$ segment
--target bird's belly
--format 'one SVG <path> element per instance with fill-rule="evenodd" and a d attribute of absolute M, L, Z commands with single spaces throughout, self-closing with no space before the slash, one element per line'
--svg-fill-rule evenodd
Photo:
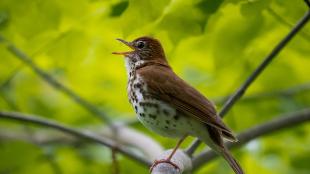
<path fill-rule="evenodd" d="M 181 127 L 182 122 L 184 122 L 184 118 L 180 118 L 182 117 L 178 115 L 175 109 L 164 103 L 157 100 L 152 100 L 150 101 L 140 101 L 138 104 L 136 113 L 139 120 L 144 126 L 157 133 L 163 136 L 174 138 L 181 137 L 185 134 L 186 134 L 186 130 Z"/>
<path fill-rule="evenodd" d="M 198 122 L 192 119 L 177 112 L 175 108 L 174 108 L 165 102 L 153 99 L 151 100 L 142 100 L 138 102 L 134 103 L 134 106 L 139 120 L 143 125 L 156 133 L 166 137 L 175 138 L 179 138 L 187 134 L 192 134 L 193 127 L 197 126 Z"/>
<path fill-rule="evenodd" d="M 147 89 L 142 80 L 137 76 L 128 86 L 130 90 L 128 89 L 129 99 L 136 113 L 139 120 L 144 126 L 153 131 L 163 136 L 174 138 L 178 138 L 183 136 L 186 134 L 192 135 L 196 135 L 197 131 L 204 130 L 201 123 L 189 116 L 183 115 L 179 112 L 171 105 L 163 101 L 154 98 L 148 95 Z"/>

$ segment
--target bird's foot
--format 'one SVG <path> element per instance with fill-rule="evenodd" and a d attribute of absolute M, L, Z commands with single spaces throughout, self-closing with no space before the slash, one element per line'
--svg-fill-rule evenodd
<path fill-rule="evenodd" d="M 180 168 L 174 163 L 169 159 L 162 159 L 160 160 L 155 160 L 151 167 L 150 168 L 150 173 L 152 173 L 154 167 L 161 163 L 167 163 L 173 166 L 177 169 L 180 170 Z"/>

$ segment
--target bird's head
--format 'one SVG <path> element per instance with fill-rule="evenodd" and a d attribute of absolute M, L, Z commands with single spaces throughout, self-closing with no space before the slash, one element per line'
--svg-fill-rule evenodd
<path fill-rule="evenodd" d="M 122 55 L 123 55 L 130 60 L 128 61 L 136 62 L 141 60 L 146 62 L 149 61 L 161 61 L 166 62 L 165 54 L 160 42 L 156 39 L 150 37 L 144 36 L 145 37 L 140 37 L 136 39 L 131 42 L 128 42 L 121 39 L 116 39 L 119 41 L 123 43 L 132 49 L 131 51 L 123 52 L 113 52 L 113 54 Z"/>

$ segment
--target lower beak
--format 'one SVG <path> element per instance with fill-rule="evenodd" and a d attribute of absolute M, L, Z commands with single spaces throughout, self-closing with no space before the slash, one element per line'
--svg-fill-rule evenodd
<path fill-rule="evenodd" d="M 135 48 L 133 46 L 131 42 L 128 42 L 124 40 L 120 39 L 115 39 L 123 43 L 132 49 L 133 49 L 133 51 L 119 52 L 112 52 L 112 54 L 119 55 L 125 55 L 125 56 L 134 52 Z"/>

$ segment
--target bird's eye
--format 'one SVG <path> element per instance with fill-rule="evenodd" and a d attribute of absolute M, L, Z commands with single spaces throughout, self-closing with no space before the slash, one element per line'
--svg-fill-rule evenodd
<path fill-rule="evenodd" d="M 140 50 L 141 49 L 145 47 L 145 43 L 143 41 L 139 41 L 138 43 L 137 41 L 137 46 Z"/>

